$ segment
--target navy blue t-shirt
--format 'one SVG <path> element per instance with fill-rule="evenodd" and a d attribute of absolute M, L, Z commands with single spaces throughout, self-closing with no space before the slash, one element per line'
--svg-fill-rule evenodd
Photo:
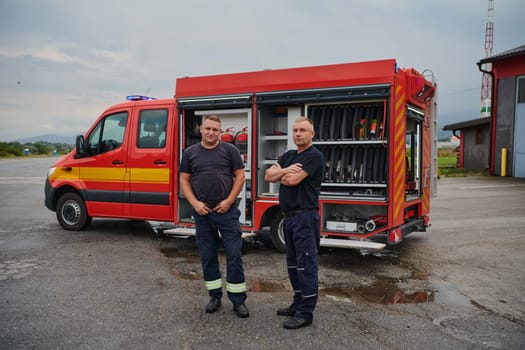
<path fill-rule="evenodd" d="M 324 175 L 325 162 L 324 157 L 320 151 L 313 146 L 298 154 L 296 150 L 290 150 L 284 153 L 278 162 L 283 169 L 295 163 L 302 163 L 302 169 L 309 174 L 305 179 L 295 186 L 286 186 L 281 184 L 279 190 L 279 199 L 281 210 L 284 212 L 300 209 L 317 209 L 321 185 Z"/>
<path fill-rule="evenodd" d="M 198 200 L 213 206 L 226 198 L 230 194 L 234 180 L 233 175 L 234 171 L 243 168 L 244 164 L 239 151 L 234 145 L 228 143 L 222 142 L 212 149 L 207 149 L 199 142 L 188 147 L 184 150 L 179 170 L 182 173 L 187 173 L 191 174 L 190 182 L 193 192 Z"/>

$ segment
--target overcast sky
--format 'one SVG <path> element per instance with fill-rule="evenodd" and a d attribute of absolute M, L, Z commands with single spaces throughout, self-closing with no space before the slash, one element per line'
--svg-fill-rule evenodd
<path fill-rule="evenodd" d="M 160 1 L 108 0 L 79 1 L 75 0 L 0 0 L 0 141 L 8 141 L 45 134 L 72 136 L 84 132 L 106 107 L 123 101 L 126 95 L 137 93 L 160 97 L 173 97 L 176 77 L 213 74 L 395 58 L 400 67 L 412 67 L 420 71 L 430 69 L 438 81 L 439 125 L 471 119 L 479 116 L 481 75 L 475 63 L 485 57 L 484 42 L 487 17 L 487 0 L 446 0 L 432 1 L 410 0 L 173 0 Z M 525 4 L 523 0 L 495 0 L 494 54 L 525 44 Z"/>

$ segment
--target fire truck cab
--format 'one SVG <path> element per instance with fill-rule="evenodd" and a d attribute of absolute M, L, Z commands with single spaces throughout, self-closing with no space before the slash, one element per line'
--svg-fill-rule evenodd
<path fill-rule="evenodd" d="M 375 61 L 182 78 L 176 80 L 176 97 L 169 99 L 151 99 L 132 95 L 127 102 L 108 108 L 85 134 L 78 137 L 76 147 L 72 152 L 56 162 L 49 171 L 45 191 L 45 205 L 55 211 L 59 222 L 67 230 L 79 230 L 87 226 L 92 217 L 106 217 L 140 219 L 169 222 L 173 226 L 163 232 L 170 235 L 195 235 L 191 206 L 179 190 L 178 167 L 184 147 L 200 141 L 199 127 L 205 115 L 214 114 L 221 117 L 223 131 L 220 140 L 237 145 L 245 163 L 246 183 L 239 197 L 240 219 L 245 236 L 253 236 L 264 230 L 270 230 L 275 247 L 280 251 L 285 251 L 282 223 L 283 218 L 278 203 L 278 185 L 264 182 L 264 172 L 286 150 L 294 147 L 291 133 L 293 121 L 301 115 L 313 119 L 315 132 L 314 145 L 325 155 L 325 176 L 321 190 L 319 209 L 321 217 L 321 246 L 366 249 L 382 249 L 385 245 L 399 243 L 405 235 L 415 231 L 425 231 L 429 224 L 431 184 L 435 177 L 435 96 L 436 84 L 415 70 L 398 68 L 394 59 Z"/>

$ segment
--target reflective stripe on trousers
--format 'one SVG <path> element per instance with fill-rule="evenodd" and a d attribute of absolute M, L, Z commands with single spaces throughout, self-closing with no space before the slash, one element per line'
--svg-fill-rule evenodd
<path fill-rule="evenodd" d="M 222 279 L 218 279 L 210 281 L 205 281 L 206 288 L 210 291 L 210 290 L 221 289 L 222 287 Z"/>
<path fill-rule="evenodd" d="M 225 214 L 212 213 L 202 216 L 193 211 L 196 227 L 196 243 L 199 250 L 203 272 L 204 280 L 210 296 L 222 297 L 222 286 L 221 275 L 217 252 L 222 238 L 227 262 L 226 271 L 227 290 L 229 299 L 235 304 L 244 303 L 246 296 L 246 286 L 241 255 L 242 241 L 239 219 L 240 212 L 238 208 L 234 206 Z M 221 281 L 220 285 L 217 281 Z"/>

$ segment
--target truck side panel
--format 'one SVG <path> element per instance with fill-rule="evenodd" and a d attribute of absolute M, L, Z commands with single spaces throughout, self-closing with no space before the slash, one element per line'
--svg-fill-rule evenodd
<path fill-rule="evenodd" d="M 173 144 L 175 136 L 173 126 L 176 122 L 174 102 L 169 104 L 137 105 L 133 111 L 133 130 L 129 139 L 128 172 L 129 195 L 126 216 L 130 217 L 166 221 L 171 221 L 173 217 L 173 207 L 172 196 L 174 175 L 173 166 Z"/>

